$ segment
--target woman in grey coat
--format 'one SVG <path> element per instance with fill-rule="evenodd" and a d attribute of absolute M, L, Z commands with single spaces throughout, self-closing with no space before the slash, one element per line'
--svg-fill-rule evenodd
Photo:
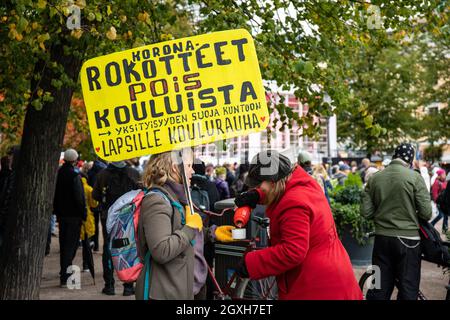
<path fill-rule="evenodd" d="M 140 219 L 138 226 L 139 247 L 141 258 L 147 257 L 144 267 L 136 283 L 136 299 L 193 299 L 196 293 L 194 289 L 194 282 L 204 282 L 207 274 L 206 262 L 202 256 L 196 257 L 194 248 L 195 240 L 203 238 L 201 217 L 197 214 L 186 214 L 182 180 L 175 152 L 168 152 L 152 156 L 147 165 L 143 178 L 144 186 L 158 191 L 149 193 L 142 201 Z M 188 180 L 191 178 L 193 171 L 192 167 L 193 157 L 191 150 L 186 148 L 183 157 L 184 166 Z M 180 207 L 173 206 L 167 199 L 171 202 L 181 203 Z M 158 192 L 165 193 L 166 198 Z M 202 261 L 194 261 L 196 258 Z"/>

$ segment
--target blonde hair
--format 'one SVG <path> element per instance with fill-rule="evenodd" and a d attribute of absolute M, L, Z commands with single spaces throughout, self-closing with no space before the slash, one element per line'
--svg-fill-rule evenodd
<path fill-rule="evenodd" d="M 227 172 L 225 167 L 217 167 L 215 170 L 217 176 L 222 175 L 226 175 L 226 171 Z"/>
<path fill-rule="evenodd" d="M 143 176 L 143 183 L 145 187 L 150 188 L 154 186 L 163 186 L 166 182 L 170 181 L 180 183 L 183 181 L 181 175 L 179 167 L 176 162 L 179 157 L 178 151 L 169 151 L 163 153 L 152 155 L 147 163 Z M 187 148 L 183 150 L 183 157 L 185 160 L 185 156 L 192 157 L 193 155 L 191 148 Z"/>
<path fill-rule="evenodd" d="M 146 166 L 143 176 L 143 183 L 145 187 L 149 188 L 155 186 L 162 186 L 168 181 L 172 181 L 179 182 L 180 180 L 179 174 L 175 177 L 173 170 L 174 165 L 172 153 L 171 151 L 158 154 L 152 155 Z"/>
<path fill-rule="evenodd" d="M 291 175 L 290 173 L 288 176 L 279 180 L 275 182 L 273 186 L 270 190 L 271 191 L 266 194 L 266 202 L 267 206 L 277 203 L 285 192 L 286 188 L 286 183 L 289 179 Z"/>
<path fill-rule="evenodd" d="M 319 174 L 326 180 L 328 179 L 328 175 L 326 170 L 325 168 L 322 164 L 318 164 L 314 166 L 313 175 L 315 175 Z"/>

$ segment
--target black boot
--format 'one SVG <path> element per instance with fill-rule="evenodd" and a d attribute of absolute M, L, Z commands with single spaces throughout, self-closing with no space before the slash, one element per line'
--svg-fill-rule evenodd
<path fill-rule="evenodd" d="M 114 287 L 109 286 L 105 286 L 102 291 L 103 294 L 113 296 L 111 295 L 115 295 L 115 291 Z"/>
<path fill-rule="evenodd" d="M 131 284 L 124 284 L 124 287 L 123 296 L 131 296 L 135 294 L 135 290 L 133 284 L 134 283 L 129 283 Z"/>

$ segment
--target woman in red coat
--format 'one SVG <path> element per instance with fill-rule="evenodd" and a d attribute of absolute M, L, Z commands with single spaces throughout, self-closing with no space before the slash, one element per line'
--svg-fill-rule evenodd
<path fill-rule="evenodd" d="M 235 202 L 238 207 L 248 205 L 254 208 L 258 202 L 267 205 L 266 214 L 270 219 L 270 244 L 268 248 L 251 252 L 244 257 L 238 270 L 241 276 L 253 279 L 258 279 L 270 276 L 276 276 L 278 288 L 279 299 L 336 300 L 340 299 L 353 300 L 362 300 L 362 294 L 355 277 L 349 257 L 337 235 L 336 228 L 330 208 L 323 192 L 315 180 L 311 177 L 299 166 L 292 168 L 289 159 L 275 151 L 271 150 L 257 154 L 251 163 L 246 184 L 251 188 L 256 188 L 240 195 L 236 198 Z"/>

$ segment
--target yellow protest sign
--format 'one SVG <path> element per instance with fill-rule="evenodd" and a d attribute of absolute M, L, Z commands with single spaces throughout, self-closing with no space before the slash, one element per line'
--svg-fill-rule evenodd
<path fill-rule="evenodd" d="M 219 32 L 169 41 L 136 48 L 90 59 L 83 64 L 81 72 L 81 83 L 94 149 L 101 158 L 110 161 L 118 161 L 144 155 L 160 153 L 165 151 L 203 144 L 260 131 L 267 127 L 269 119 L 264 90 L 253 40 L 251 36 L 245 29 Z"/>

